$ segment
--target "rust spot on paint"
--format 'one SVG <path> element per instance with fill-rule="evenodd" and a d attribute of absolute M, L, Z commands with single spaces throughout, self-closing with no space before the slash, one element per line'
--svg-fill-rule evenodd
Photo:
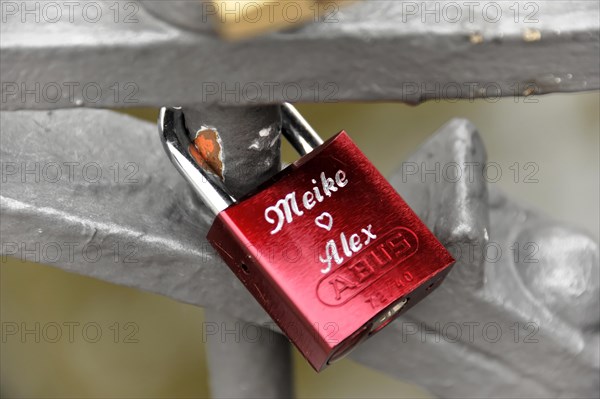
<path fill-rule="evenodd" d="M 197 149 L 195 145 L 193 143 L 189 145 L 189 152 L 194 159 L 197 163 L 200 166 L 204 169 L 212 172 L 212 168 L 211 168 L 200 154 Z"/>
<path fill-rule="evenodd" d="M 524 89 L 522 93 L 522 95 L 526 97 L 536 94 L 536 92 L 537 90 L 535 85 L 530 85 Z"/>
<path fill-rule="evenodd" d="M 193 145 L 194 148 L 190 151 L 196 160 L 202 167 L 210 169 L 223 180 L 223 173 L 222 150 L 218 134 L 214 129 L 205 128 L 207 129 L 202 129 L 197 132 Z"/>
<path fill-rule="evenodd" d="M 483 35 L 481 33 L 477 32 L 472 32 L 469 37 L 469 40 L 471 44 L 479 44 L 483 43 L 484 39 Z"/>
<path fill-rule="evenodd" d="M 523 40 L 527 42 L 533 42 L 541 40 L 542 36 L 541 31 L 534 29 L 528 28 L 524 30 L 523 35 Z"/>

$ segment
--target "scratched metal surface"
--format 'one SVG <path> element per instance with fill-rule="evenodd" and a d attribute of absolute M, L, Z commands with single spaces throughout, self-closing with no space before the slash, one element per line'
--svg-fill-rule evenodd
<path fill-rule="evenodd" d="M 352 357 L 359 361 L 397 377 L 414 381 L 440 397 L 499 397 L 597 396 L 599 392 L 598 244 L 586 234 L 553 221 L 506 198 L 501 192 L 489 192 L 484 180 L 476 173 L 473 179 L 439 184 L 422 183 L 413 175 L 404 182 L 399 172 L 391 181 L 408 202 L 459 260 L 445 284 L 408 314 L 364 344 Z M 3 164 L 28 165 L 29 174 L 6 173 L 0 192 L 2 253 L 23 256 L 12 244 L 26 244 L 26 248 L 53 243 L 78 243 L 72 256 L 65 250 L 58 259 L 44 258 L 39 261 L 70 271 L 169 296 L 177 300 L 211 308 L 218 320 L 230 317 L 254 323 L 269 323 L 269 319 L 203 239 L 212 217 L 196 199 L 164 155 L 154 125 L 111 112 L 98 110 L 69 110 L 48 112 L 28 111 L 1 112 L 2 135 L 0 145 Z M 474 127 L 464 120 L 454 120 L 442 128 L 409 160 L 416 162 L 485 162 L 485 149 Z M 451 323 L 498 324 L 505 334 L 495 342 L 479 333 L 472 339 L 422 341 L 422 330 L 442 330 Z M 538 243 L 537 265 L 507 255 L 492 262 L 480 255 L 464 256 L 468 248 L 478 248 L 492 241 L 508 254 L 513 241 Z M 35 163 L 42 168 L 53 163 L 74 165 L 74 174 L 51 183 L 48 169 L 35 181 Z M 516 322 L 537 325 L 537 343 L 514 342 L 510 327 Z M 273 360 L 284 362 L 287 356 L 278 344 L 269 346 L 255 365 L 266 370 Z M 121 168 L 132 163 L 138 167 L 134 176 L 115 178 L 110 167 L 117 162 Z M 98 183 L 81 172 L 82 166 L 97 163 L 104 173 Z M 248 362 L 222 362 L 226 375 L 239 375 Z M 100 258 L 92 263 L 81 249 L 86 244 L 102 249 Z M 135 251 L 129 259 L 114 256 L 114 247 L 130 244 Z M 256 137 L 249 135 L 233 151 L 249 151 Z M 290 389 L 285 383 L 276 388 L 266 383 L 255 391 L 282 392 Z M 217 346 L 213 353 L 218 360 L 231 355 L 230 348 Z M 253 157 L 272 157 L 267 149 Z M 216 373 L 216 385 L 226 381 Z M 253 347 L 241 352 L 253 354 Z M 222 389 L 224 397 L 233 391 Z M 73 139 L 81 145 L 72 147 Z"/>
<path fill-rule="evenodd" d="M 598 1 L 479 2 L 476 8 L 460 2 L 460 9 L 445 10 L 442 2 L 402 2 L 390 0 L 366 1 L 340 8 L 334 15 L 292 31 L 274 33 L 248 41 L 224 42 L 203 21 L 200 2 L 131 1 L 116 16 L 113 4 L 87 0 L 78 3 L 69 21 L 69 10 L 63 10 L 64 17 L 55 22 L 48 17 L 23 16 L 18 10 L 4 10 L 0 33 L 3 109 L 51 109 L 83 106 L 96 108 L 177 105 L 192 105 L 200 102 L 251 105 L 289 101 L 323 102 L 357 100 L 394 100 L 414 103 L 429 98 L 443 97 L 452 98 L 490 97 L 590 90 L 600 88 Z M 88 3 L 100 8 L 101 18 L 84 17 L 83 10 Z M 435 8 L 436 4 L 440 9 L 432 15 L 424 12 Z"/>

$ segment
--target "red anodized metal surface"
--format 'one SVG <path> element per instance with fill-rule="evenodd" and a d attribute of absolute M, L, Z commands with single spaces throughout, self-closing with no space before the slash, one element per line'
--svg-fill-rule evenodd
<path fill-rule="evenodd" d="M 256 192 L 220 213 L 207 237 L 232 270 L 317 371 L 323 369 L 332 359 L 383 327 L 397 315 L 389 309 L 404 311 L 428 294 L 447 273 L 454 261 L 452 257 L 345 133 L 341 132 L 312 152 L 281 172 Z"/>

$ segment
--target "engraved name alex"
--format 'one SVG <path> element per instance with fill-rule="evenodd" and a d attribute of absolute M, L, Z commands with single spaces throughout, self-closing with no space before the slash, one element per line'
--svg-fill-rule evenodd
<path fill-rule="evenodd" d="M 320 175 L 320 181 L 312 179 L 313 187 L 302 194 L 300 204 L 297 199 L 296 191 L 289 193 L 283 198 L 277 201 L 275 205 L 265 208 L 264 217 L 267 222 L 276 226 L 271 231 L 272 236 L 281 231 L 285 223 L 292 223 L 295 216 L 303 216 L 305 210 L 309 211 L 314 208 L 316 204 L 322 202 L 340 189 L 346 187 L 349 181 L 344 171 L 340 169 L 335 173 L 334 177 L 327 177 L 324 171 Z M 320 272 L 327 273 L 332 269 L 332 263 L 341 264 L 344 260 L 342 254 L 349 258 L 378 237 L 372 231 L 372 224 L 361 229 L 359 233 L 352 233 L 347 238 L 345 233 L 341 232 L 339 238 L 341 249 L 335 239 L 330 239 L 325 245 L 325 256 L 319 256 L 319 260 L 327 266 Z M 333 218 L 328 212 L 324 212 L 315 218 L 315 225 L 330 232 L 333 224 Z"/>

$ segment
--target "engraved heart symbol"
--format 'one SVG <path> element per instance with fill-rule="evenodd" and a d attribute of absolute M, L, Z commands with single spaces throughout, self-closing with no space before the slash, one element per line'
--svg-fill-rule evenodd
<path fill-rule="evenodd" d="M 314 220 L 317 226 L 329 231 L 331 230 L 333 223 L 333 218 L 328 212 L 324 212 Z"/>

